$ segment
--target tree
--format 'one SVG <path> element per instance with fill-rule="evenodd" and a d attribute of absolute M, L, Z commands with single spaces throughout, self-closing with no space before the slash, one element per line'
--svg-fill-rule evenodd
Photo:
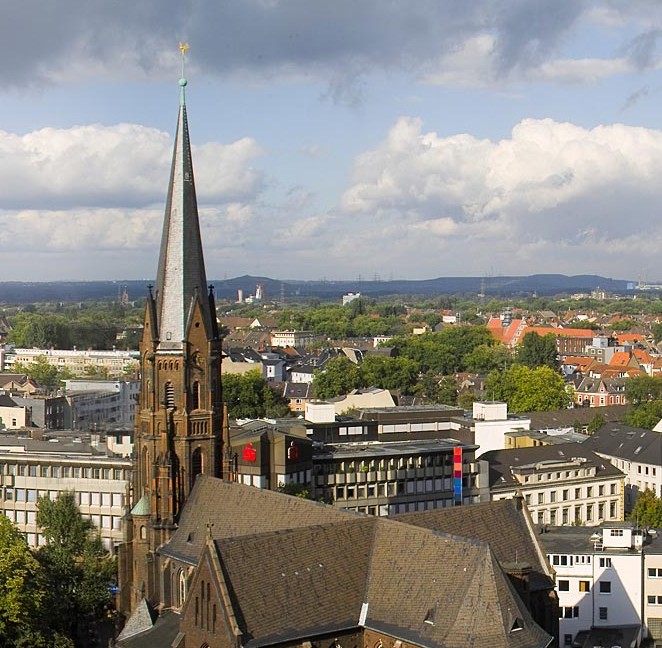
<path fill-rule="evenodd" d="M 46 595 L 44 599 L 45 608 L 49 610 L 51 629 L 73 640 L 75 644 L 87 645 L 89 634 L 105 617 L 113 602 L 109 589 L 116 579 L 115 562 L 105 550 L 100 537 L 91 521 L 83 517 L 77 507 L 74 492 L 62 492 L 56 500 L 51 500 L 46 496 L 38 499 L 37 522 L 45 539 L 45 545 L 39 548 L 36 555 L 42 567 L 47 585 Z"/>
<path fill-rule="evenodd" d="M 467 364 L 467 358 L 479 345 L 491 345 L 495 344 L 493 337 L 485 326 L 456 326 L 446 328 L 441 331 L 414 336 L 410 338 L 396 338 L 392 343 L 398 355 L 406 357 L 416 361 L 422 372 L 433 371 L 439 374 L 447 375 L 466 370 Z"/>
<path fill-rule="evenodd" d="M 532 369 L 541 366 L 547 366 L 555 369 L 557 363 L 557 352 L 556 339 L 552 333 L 541 337 L 536 331 L 531 331 L 525 334 L 519 346 L 517 356 L 518 362 Z"/>
<path fill-rule="evenodd" d="M 657 376 L 653 377 L 647 376 L 638 376 L 628 379 L 625 389 L 627 399 L 631 405 L 624 418 L 625 423 L 634 427 L 653 429 L 662 418 L 662 378 Z"/>
<path fill-rule="evenodd" d="M 651 430 L 662 420 L 662 400 L 656 400 L 644 403 L 629 408 L 624 417 L 624 423 L 633 427 Z"/>
<path fill-rule="evenodd" d="M 360 368 L 352 362 L 345 355 L 341 355 L 328 361 L 323 371 L 316 372 L 313 384 L 315 394 L 318 399 L 330 398 L 348 393 L 355 389 L 365 386 L 362 374 Z"/>
<path fill-rule="evenodd" d="M 27 544 L 22 533 L 4 515 L 0 515 L 0 645 L 7 646 L 32 645 L 43 645 L 44 641 L 38 626 L 45 594 L 40 566 Z"/>
<path fill-rule="evenodd" d="M 635 406 L 651 401 L 662 399 L 662 377 L 656 376 L 654 377 L 643 375 L 633 377 L 628 380 L 626 384 L 626 396 L 629 403 Z"/>
<path fill-rule="evenodd" d="M 363 377 L 362 382 L 367 385 L 371 385 L 386 389 L 400 390 L 404 394 L 411 394 L 416 384 L 418 375 L 418 366 L 416 362 L 408 358 L 402 357 L 391 357 L 368 355 L 365 359 L 360 369 Z"/>
<path fill-rule="evenodd" d="M 651 331 L 653 335 L 655 342 L 658 343 L 662 340 L 662 323 L 656 323 L 651 326 Z"/>
<path fill-rule="evenodd" d="M 493 370 L 499 369 L 503 369 L 512 364 L 512 356 L 508 348 L 504 344 L 480 344 L 464 356 L 464 361 L 467 371 L 478 373 L 486 373 Z"/>
<path fill-rule="evenodd" d="M 59 369 L 48 362 L 45 356 L 39 354 L 34 362 L 24 365 L 17 363 L 14 366 L 14 373 L 25 373 L 39 385 L 46 389 L 52 390 L 60 387 L 65 380 L 73 377 L 73 375 L 68 369 Z"/>
<path fill-rule="evenodd" d="M 282 396 L 272 390 L 259 369 L 255 369 L 243 374 L 224 374 L 223 379 L 223 398 L 228 408 L 228 415 L 233 418 L 262 418 L 266 416 L 277 418 L 292 415 L 287 402 Z"/>
<path fill-rule="evenodd" d="M 593 435 L 602 427 L 606 424 L 606 418 L 601 414 L 595 414 L 589 423 L 587 427 L 587 432 L 589 435 Z"/>
<path fill-rule="evenodd" d="M 506 401 L 510 412 L 542 411 L 560 409 L 568 407 L 572 401 L 571 397 L 561 376 L 555 372 L 549 367 L 543 366 L 532 369 L 523 365 L 514 365 L 502 373 L 492 372 L 488 377 L 485 390 L 486 394 L 495 399 Z"/>
<path fill-rule="evenodd" d="M 656 496 L 652 490 L 647 489 L 639 493 L 634 507 L 630 515 L 630 520 L 637 522 L 640 527 L 646 527 L 659 528 L 662 524 L 662 500 Z"/>

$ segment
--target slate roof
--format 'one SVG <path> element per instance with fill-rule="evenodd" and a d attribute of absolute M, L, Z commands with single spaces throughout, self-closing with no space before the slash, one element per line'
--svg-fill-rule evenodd
<path fill-rule="evenodd" d="M 488 543 L 501 565 L 519 563 L 526 563 L 532 568 L 530 586 L 532 590 L 553 588 L 553 572 L 546 559 L 543 548 L 539 543 L 534 529 L 520 498 L 512 498 L 465 506 L 402 514 L 393 516 L 395 520 L 409 524 L 459 536 L 467 536 Z"/>
<path fill-rule="evenodd" d="M 557 427 L 566 427 L 571 426 L 577 421 L 583 424 L 588 424 L 595 416 L 600 415 L 604 417 L 606 421 L 613 422 L 620 421 L 623 417 L 628 409 L 628 405 L 615 405 L 596 408 L 591 408 L 583 407 L 550 411 L 525 413 L 524 416 L 531 419 L 531 429 L 547 429 Z"/>
<path fill-rule="evenodd" d="M 617 423 L 607 423 L 585 441 L 584 446 L 598 453 L 611 457 L 616 457 L 634 462 L 659 465 L 662 458 L 662 435 L 657 432 L 628 426 Z"/>
<path fill-rule="evenodd" d="M 254 648 L 362 626 L 387 633 L 402 640 L 426 646 L 546 646 L 551 638 L 535 624 L 505 575 L 487 544 L 413 527 L 382 518 L 354 517 L 328 524 L 217 541 L 216 547 L 231 598 L 234 614 L 244 637 L 243 646 Z"/>
<path fill-rule="evenodd" d="M 170 555 L 195 565 L 204 546 L 208 531 L 206 525 L 210 522 L 214 524 L 211 530 L 213 539 L 217 540 L 269 531 L 275 531 L 308 526 L 353 517 L 351 513 L 297 497 L 284 496 L 279 493 L 217 479 L 201 474 L 197 478 L 180 518 L 179 526 L 169 542 L 160 550 L 163 555 Z"/>
<path fill-rule="evenodd" d="M 283 397 L 288 399 L 295 398 L 313 398 L 313 388 L 312 383 L 298 383 L 286 382 L 284 385 Z"/>
<path fill-rule="evenodd" d="M 155 291 L 157 321 L 153 323 L 158 329 L 159 349 L 180 349 L 187 336 L 193 304 L 198 301 L 206 330 L 211 337 L 217 335 L 217 323 L 213 298 L 208 292 L 199 222 L 184 92 L 182 86 L 182 91 L 165 213 Z"/>
<path fill-rule="evenodd" d="M 489 479 L 490 489 L 508 490 L 522 487 L 512 474 L 511 468 L 548 461 L 569 461 L 575 458 L 584 458 L 597 466 L 596 475 L 593 479 L 601 479 L 612 477 L 623 476 L 622 472 L 588 448 L 585 443 L 570 443 L 511 449 L 488 451 L 481 456 L 481 460 L 487 460 L 489 464 Z"/>
<path fill-rule="evenodd" d="M 5 394 L 0 394 L 0 407 L 5 407 L 14 408 L 19 407 L 15 401 L 9 396 Z"/>
<path fill-rule="evenodd" d="M 422 646 L 477 646 L 503 647 L 547 646 L 551 639 L 533 620 L 501 568 L 498 557 L 486 541 L 459 537 L 417 524 L 413 526 L 395 520 L 360 515 L 306 500 L 200 475 L 184 508 L 179 528 L 159 553 L 196 564 L 205 550 L 215 552 L 233 609 L 246 648 L 254 648 L 360 627 L 370 628 Z M 483 525 L 487 515 L 504 528 L 511 522 L 523 528 L 509 503 L 500 503 L 489 514 L 490 504 L 460 507 L 470 523 L 463 526 L 450 508 L 446 523 L 472 533 Z M 527 554 L 530 564 L 541 565 L 542 557 Z M 506 543 L 498 550 L 508 558 Z"/>

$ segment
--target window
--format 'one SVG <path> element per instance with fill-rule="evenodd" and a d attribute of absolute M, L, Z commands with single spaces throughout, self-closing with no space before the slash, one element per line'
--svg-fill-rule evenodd
<path fill-rule="evenodd" d="M 602 620 L 607 620 L 608 618 L 608 608 L 606 607 L 599 607 L 599 619 Z"/>
<path fill-rule="evenodd" d="M 561 591 L 569 591 L 569 580 L 559 580 L 558 583 L 558 590 Z"/>
<path fill-rule="evenodd" d="M 538 493 L 537 498 L 537 503 L 539 504 L 543 504 L 544 502 L 544 493 Z"/>
<path fill-rule="evenodd" d="M 611 529 L 610 532 L 610 536 L 613 537 L 621 537 L 625 534 L 624 533 L 623 529 Z"/>
<path fill-rule="evenodd" d="M 564 489 L 562 492 L 562 497 L 563 501 L 567 501 L 569 498 L 569 493 L 568 489 Z"/>
<path fill-rule="evenodd" d="M 600 581 L 599 586 L 600 584 L 600 590 L 599 590 L 601 594 L 611 593 L 611 581 Z"/>
<path fill-rule="evenodd" d="M 572 643 L 573 634 L 564 634 L 564 645 L 566 646 L 570 646 Z"/>
<path fill-rule="evenodd" d="M 590 590 L 590 582 L 587 580 L 580 580 L 579 583 L 579 591 L 582 592 L 589 592 Z"/>
<path fill-rule="evenodd" d="M 648 604 L 653 605 L 662 605 L 662 596 L 648 595 L 647 600 Z"/>
<path fill-rule="evenodd" d="M 556 500 L 556 492 L 554 491 L 550 491 L 550 502 L 555 502 Z"/>
<path fill-rule="evenodd" d="M 599 560 L 599 566 L 602 567 L 612 567 L 611 558 L 608 557 L 606 558 L 601 557 Z"/>
<path fill-rule="evenodd" d="M 564 611 L 563 618 L 564 618 L 568 619 L 573 618 L 573 608 L 571 607 L 564 607 L 563 610 Z"/>
<path fill-rule="evenodd" d="M 662 568 L 648 568 L 648 577 L 651 578 L 662 578 Z"/>

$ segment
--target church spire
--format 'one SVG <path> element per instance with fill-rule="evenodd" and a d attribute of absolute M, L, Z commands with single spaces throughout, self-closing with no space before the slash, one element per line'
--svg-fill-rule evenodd
<path fill-rule="evenodd" d="M 182 349 L 183 342 L 186 338 L 189 314 L 196 301 L 200 303 L 205 326 L 210 335 L 215 331 L 215 313 L 211 313 L 201 239 L 184 90 L 188 82 L 183 76 L 183 61 L 188 45 L 180 44 L 182 59 L 181 98 L 166 206 L 156 285 L 156 332 L 159 349 L 168 350 Z"/>

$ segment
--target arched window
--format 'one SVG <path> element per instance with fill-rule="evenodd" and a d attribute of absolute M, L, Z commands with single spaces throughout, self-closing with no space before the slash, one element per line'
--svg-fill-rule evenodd
<path fill-rule="evenodd" d="M 200 384 L 198 381 L 194 381 L 191 388 L 191 397 L 190 410 L 196 410 L 200 408 Z"/>
<path fill-rule="evenodd" d="M 186 592 L 187 588 L 186 575 L 183 569 L 180 569 L 178 575 L 178 607 L 182 607 L 186 599 Z"/>
<path fill-rule="evenodd" d="M 140 538 L 143 540 L 147 539 L 147 533 L 146 528 L 143 524 L 140 528 Z"/>
<path fill-rule="evenodd" d="M 206 608 L 205 612 L 206 622 L 206 628 L 208 632 L 210 629 L 210 616 L 209 612 L 210 606 L 210 586 L 209 582 L 207 582 L 206 601 Z"/>
<path fill-rule="evenodd" d="M 149 477 L 150 473 L 149 468 L 149 460 L 148 449 L 144 446 L 142 449 L 141 461 L 141 465 L 140 469 L 141 471 L 142 483 L 141 485 L 143 489 L 147 488 L 149 484 Z"/>
<path fill-rule="evenodd" d="M 196 448 L 192 454 L 191 459 L 191 472 L 192 486 L 194 482 L 197 475 L 202 473 L 204 468 L 203 463 L 203 456 L 202 452 L 200 448 Z"/>
<path fill-rule="evenodd" d="M 170 381 L 165 383 L 164 390 L 164 406 L 167 408 L 175 408 L 175 402 L 174 387 Z"/>

